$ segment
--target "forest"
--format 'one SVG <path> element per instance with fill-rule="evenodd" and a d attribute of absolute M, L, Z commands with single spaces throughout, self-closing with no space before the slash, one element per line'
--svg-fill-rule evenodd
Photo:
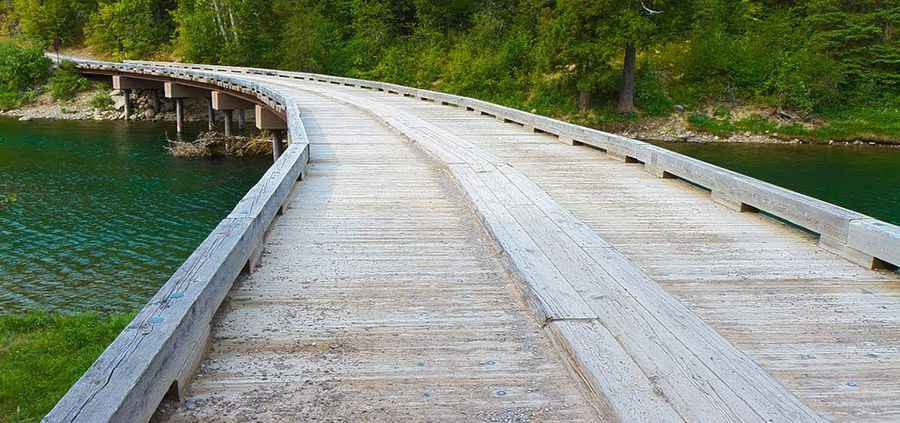
<path fill-rule="evenodd" d="M 900 3 L 896 0 L 505 0 L 330 0 L 2 0 L 0 24 L 8 37 L 50 51 L 74 51 L 112 59 L 156 59 L 289 69 L 382 80 L 470 96 L 604 128 L 687 110 L 694 125 L 708 131 L 781 131 L 789 136 L 822 140 L 852 137 L 895 141 L 900 138 L 900 47 Z M 799 123 L 820 122 L 814 126 L 734 118 L 733 109 L 749 105 L 773 109 Z"/>

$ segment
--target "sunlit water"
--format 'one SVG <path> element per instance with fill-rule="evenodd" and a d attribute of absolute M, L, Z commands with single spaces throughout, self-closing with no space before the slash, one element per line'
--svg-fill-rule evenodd
<path fill-rule="evenodd" d="M 874 146 L 766 144 L 728 144 L 658 143 L 663 147 L 820 199 L 851 209 L 900 226 L 900 149 Z"/>
<path fill-rule="evenodd" d="M 0 196 L 15 195 L 15 202 L 0 206 L 0 314 L 37 308 L 58 311 L 110 311 L 131 310 L 144 304 L 259 178 L 269 164 L 265 158 L 216 160 L 172 158 L 164 151 L 165 131 L 172 135 L 173 130 L 159 123 L 18 121 L 2 119 L 0 123 Z"/>

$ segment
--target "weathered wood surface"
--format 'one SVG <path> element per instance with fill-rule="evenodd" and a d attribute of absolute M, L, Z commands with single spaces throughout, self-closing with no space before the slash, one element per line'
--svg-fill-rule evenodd
<path fill-rule="evenodd" d="M 555 332 L 563 335 L 562 344 L 571 349 L 580 370 L 599 369 L 590 350 L 596 350 L 596 343 L 615 341 L 602 350 L 621 349 L 641 371 L 629 373 L 641 379 L 603 377 L 603 373 L 586 377 L 593 391 L 600 392 L 619 418 L 631 421 L 642 420 L 645 409 L 633 406 L 633 401 L 620 401 L 622 392 L 638 395 L 632 388 L 636 383 L 654 387 L 643 391 L 642 403 L 662 405 L 659 419 L 677 421 L 820 421 L 818 416 L 745 354 L 730 344 L 593 231 L 585 230 L 583 224 L 520 171 L 495 155 L 409 111 L 393 106 L 406 98 L 312 83 L 289 83 L 283 87 L 298 86 L 361 108 L 410 138 L 436 158 L 449 164 L 450 170 L 522 277 L 540 319 L 565 327 Z M 583 340 L 568 336 L 579 332 L 570 329 L 574 322 L 585 322 L 605 331 L 593 339 Z"/>
<path fill-rule="evenodd" d="M 404 139 L 353 108 L 307 94 L 298 96 L 311 145 L 311 162 L 307 174 L 269 235 L 260 269 L 238 281 L 213 324 L 211 349 L 182 406 L 158 415 L 158 421 L 499 421 L 595 421 L 599 418 L 582 397 L 560 356 L 517 296 L 495 248 L 440 165 L 427 159 Z"/>
<path fill-rule="evenodd" d="M 898 262 L 899 229 L 883 222 L 643 143 L 476 100 L 388 84 L 308 74 L 252 69 L 150 63 L 94 64 L 98 69 L 180 78 L 255 96 L 278 113 L 299 113 L 295 100 L 317 93 L 330 100 L 316 107 L 353 107 L 407 137 L 448 170 L 506 256 L 527 301 L 590 388 L 592 401 L 601 415 L 628 421 L 818 421 L 822 419 L 889 421 L 900 415 L 898 344 L 900 302 L 896 274 L 866 270 L 827 252 L 824 248 L 867 266 Z M 379 384 L 360 377 L 341 384 L 322 378 L 323 392 L 297 386 L 298 375 L 285 369 L 313 369 L 305 360 L 342 361 L 343 351 L 285 362 L 279 342 L 274 355 L 248 361 L 256 347 L 235 340 L 239 331 L 215 339 L 234 353 L 219 360 L 215 348 L 191 393 L 196 399 L 166 415 L 174 419 L 192 419 L 216 409 L 236 420 L 245 417 L 234 404 L 269 407 L 262 418 L 287 419 L 296 411 L 270 403 L 277 398 L 303 403 L 309 418 L 324 418 L 323 410 L 365 420 L 350 405 L 380 398 L 382 415 L 403 419 L 404 408 L 392 411 L 401 402 L 411 403 L 406 418 L 426 411 L 438 418 L 472 417 L 452 407 L 435 408 L 429 401 L 382 391 L 372 398 L 359 394 Z M 285 234 L 312 243 L 313 251 L 279 246 L 286 256 L 297 257 L 302 269 L 334 278 L 344 268 L 356 273 L 393 268 L 380 261 L 362 259 L 372 251 L 401 258 L 384 262 L 409 268 L 402 239 L 361 252 L 353 231 L 323 224 L 341 244 L 318 243 L 285 229 Z M 274 341 L 265 337 L 306 317 L 289 305 L 301 300 L 296 297 L 277 299 L 269 302 L 249 297 L 251 307 L 273 306 L 272 313 L 241 313 L 241 307 L 224 307 L 216 330 L 261 330 L 259 350 L 266 351 Z M 357 340 L 392 319 L 379 314 L 423 297 L 403 296 L 345 305 L 344 309 L 327 306 L 356 292 L 341 284 L 315 292 L 309 308 L 328 322 L 332 310 L 354 310 L 372 318 L 367 333 L 339 332 Z M 339 212 L 379 191 L 420 194 L 434 207 L 428 189 L 409 188 L 430 179 L 415 178 L 358 192 L 362 183 L 334 176 L 325 190 L 326 202 L 305 205 L 300 195 L 294 202 L 309 213 L 334 206 Z M 327 155 L 353 154 L 328 142 L 332 130 L 352 138 L 387 137 L 359 118 L 315 128 Z M 763 210 L 822 235 L 818 247 L 815 238 L 758 215 L 730 210 Z M 406 371 L 394 363 L 399 353 L 388 348 L 384 359 L 371 362 L 382 382 L 390 379 L 387 369 Z M 563 395 L 544 402 L 571 404 L 572 416 L 585 416 L 578 395 Z M 270 269 L 274 288 L 291 284 L 289 265 Z M 268 391 L 273 373 L 294 390 Z M 331 324 L 314 339 L 327 339 L 344 326 Z M 711 196 L 678 179 L 652 178 L 656 176 L 676 176 L 713 191 Z M 448 306 L 427 295 L 422 311 Z M 380 207 L 345 219 L 365 223 Z M 569 390 L 554 364 L 547 377 Z M 323 406 L 343 397 L 349 400 L 337 411 Z M 476 396 L 474 404 L 486 411 L 495 404 Z M 463 405 L 455 388 L 439 392 Z M 381 143 L 375 142 L 360 154 L 378 154 Z M 443 375 L 464 365 L 448 360 Z M 448 267 L 437 253 L 434 272 Z M 540 353 L 552 364 L 552 351 L 538 346 Z M 250 368 L 251 381 L 232 375 Z M 399 313 L 401 325 L 409 326 L 410 313 Z M 403 393 L 413 392 L 420 384 L 401 385 Z M 434 339 L 412 337 L 407 346 Z M 368 348 L 388 342 L 375 336 Z M 463 297 L 478 302 L 481 290 Z M 267 285 L 254 276 L 243 283 Z M 608 152 L 573 146 L 587 143 Z M 354 191 L 347 199 L 327 195 Z M 276 317 L 253 321 L 254 315 Z"/>
<path fill-rule="evenodd" d="M 524 132 L 521 128 L 457 108 L 450 108 L 381 93 L 342 89 L 340 95 L 353 95 L 381 105 L 380 110 L 396 108 L 419 117 L 446 132 L 495 157 L 495 161 L 521 171 L 560 204 L 571 211 L 705 321 L 779 379 L 788 388 L 825 417 L 841 421 L 894 421 L 900 416 L 900 280 L 896 273 L 868 271 L 818 247 L 813 236 L 755 213 L 738 213 L 709 201 L 709 194 L 677 179 L 650 178 L 640 164 L 627 164 L 587 147 L 574 148 L 561 143 L 553 136 Z M 598 342 L 584 345 L 580 353 L 604 352 L 582 363 L 601 363 L 619 353 Z M 583 334 L 598 330 L 576 321 L 554 331 L 571 333 L 574 341 L 584 340 Z M 634 404 L 636 391 L 625 391 L 631 397 L 622 404 Z M 603 245 L 593 245 L 584 251 L 602 251 Z M 627 361 L 619 371 L 629 373 Z M 606 394 L 612 398 L 621 393 L 611 391 Z"/>

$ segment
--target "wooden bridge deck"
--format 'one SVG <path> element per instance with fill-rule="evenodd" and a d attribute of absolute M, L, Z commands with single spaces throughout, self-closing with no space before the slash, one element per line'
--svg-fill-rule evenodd
<path fill-rule="evenodd" d="M 213 324 L 212 345 L 182 407 L 169 411 L 160 421 L 232 420 L 297 421 L 593 421 L 598 418 L 570 377 L 558 353 L 530 315 L 498 258 L 498 253 L 447 174 L 404 139 L 354 108 L 309 95 L 303 97 L 305 121 L 313 154 L 308 173 L 270 233 L 260 269 L 237 282 Z"/>
<path fill-rule="evenodd" d="M 241 79 L 288 97 L 300 110 L 308 136 L 310 164 L 267 238 L 261 266 L 237 281 L 213 319 L 210 347 L 182 402 L 159 409 L 157 421 L 538 421 L 759 422 L 890 421 L 900 420 L 900 274 L 868 269 L 820 248 L 816 236 L 762 213 L 734 211 L 743 203 L 714 195 L 680 179 L 657 178 L 616 152 L 563 144 L 558 138 L 478 112 L 388 92 L 313 81 L 301 75 L 251 74 L 238 70 Z M 856 215 L 811 206 L 795 215 L 835 234 L 856 223 L 879 225 Z M 60 408 L 60 413 L 80 413 L 92 389 L 82 388 Z M 102 361 L 85 386 L 118 370 Z M 774 194 L 770 203 L 786 209 L 805 202 Z M 734 184 L 734 177 L 713 172 L 713 176 Z M 896 250 L 883 256 L 896 262 Z"/>
<path fill-rule="evenodd" d="M 300 273 L 319 282 L 335 280 L 333 272 L 369 272 L 383 265 L 376 256 L 398 266 L 385 271 L 413 270 L 417 260 L 425 259 L 427 276 L 410 273 L 359 293 L 368 298 L 363 311 L 352 302 L 338 307 L 347 314 L 329 319 L 339 334 L 324 335 L 323 346 L 346 338 L 345 333 L 371 326 L 359 320 L 374 308 L 392 314 L 410 306 L 422 307 L 425 328 L 464 313 L 467 317 L 456 330 L 496 333 L 518 334 L 527 326 L 524 337 L 533 338 L 534 323 L 496 326 L 505 291 L 503 278 L 487 278 L 496 285 L 488 292 L 463 290 L 461 298 L 428 285 L 406 292 L 390 285 L 405 285 L 438 272 L 446 277 L 466 267 L 477 254 L 457 245 L 442 244 L 443 252 L 423 257 L 428 244 L 410 251 L 391 242 L 410 246 L 423 236 L 435 236 L 435 230 L 416 221 L 404 238 L 395 239 L 391 231 L 364 223 L 373 206 L 355 197 L 345 204 L 332 200 L 321 203 L 322 191 L 356 190 L 390 201 L 389 214 L 414 209 L 433 220 L 437 214 L 461 224 L 468 213 L 458 199 L 452 205 L 436 200 L 449 194 L 435 191 L 429 177 L 407 167 L 422 159 L 396 152 L 401 141 L 373 118 L 359 115 L 369 105 L 387 105 L 420 118 L 519 169 L 561 205 L 570 210 L 736 347 L 749 355 L 816 412 L 833 419 L 851 421 L 900 419 L 900 284 L 896 274 L 867 270 L 818 247 L 813 237 L 758 213 L 738 213 L 709 200 L 709 194 L 680 180 L 655 178 L 638 168 L 586 146 L 572 147 L 559 142 L 557 138 L 464 110 L 386 93 L 312 82 L 290 84 L 302 88 L 304 120 L 311 132 L 313 175 L 326 169 L 333 160 L 361 179 L 319 178 L 299 187 L 295 202 L 304 205 L 290 212 L 300 222 L 323 214 L 329 222 L 337 212 L 358 213 L 365 228 L 336 226 L 341 240 L 356 246 L 348 256 L 344 244 L 320 257 L 329 237 L 310 223 L 294 226 L 287 217 L 272 236 L 270 264 L 231 295 L 242 298 L 250 287 L 264 287 L 263 277 L 281 280 Z M 418 391 L 452 386 L 445 380 L 420 381 L 395 388 L 407 406 L 385 407 L 387 419 L 408 411 L 429 421 L 427 398 L 414 399 Z M 481 394 L 485 400 L 469 406 L 484 416 L 493 405 L 512 410 L 504 403 L 528 392 L 481 373 L 491 387 Z M 451 333 L 430 342 L 415 338 L 416 329 L 402 320 L 381 323 L 410 337 L 409 342 L 427 349 L 474 340 Z M 470 361 L 497 361 L 476 347 L 470 360 L 449 361 L 437 355 L 458 353 L 452 348 L 431 350 L 429 359 L 446 364 L 438 373 L 449 375 L 477 364 Z M 382 356 L 381 368 L 394 360 L 395 371 L 414 374 L 420 360 L 393 351 Z M 227 312 L 251 321 L 271 314 L 232 299 Z M 336 307 L 330 300 L 356 298 L 352 283 L 322 292 L 322 307 Z M 542 358 L 554 356 L 547 349 L 535 349 L 529 357 L 515 359 L 524 374 Z M 440 394 L 445 414 L 455 404 L 465 404 L 470 393 L 453 395 Z M 484 345 L 504 357 L 511 357 L 526 344 Z M 378 246 L 354 244 L 353 231 L 362 229 L 365 241 L 379 240 Z M 559 390 L 561 376 L 556 368 L 545 392 Z M 489 390 L 503 389 L 517 395 L 497 402 Z M 334 362 L 354 361 L 354 354 L 329 353 Z M 356 369 L 342 365 L 341 379 L 353 381 Z M 384 402 L 342 393 L 348 404 L 364 398 L 372 405 Z M 537 375 L 516 382 L 546 387 Z M 574 392 L 561 396 L 572 404 L 584 404 Z M 350 413 L 354 407 L 341 407 L 333 394 L 328 402 Z M 542 398 L 533 403 L 555 405 L 558 398 Z M 310 95 L 315 92 L 343 96 L 329 99 Z M 384 394 L 382 379 L 370 393 Z M 398 169 L 403 176 L 400 181 L 387 177 Z M 209 377 L 205 369 L 200 380 L 206 390 Z M 344 382 L 342 390 L 366 389 Z M 366 345 L 376 350 L 385 345 L 376 341 Z M 299 336 L 317 336 L 314 327 Z M 389 152 L 380 142 L 394 142 Z M 479 273 L 475 286 L 487 282 Z M 438 237 L 450 242 L 453 232 Z M 305 310 L 305 301 L 290 309 Z M 301 289 L 290 295 L 309 296 Z M 354 108 L 338 102 L 363 104 Z M 436 168 L 425 173 L 434 179 Z M 308 321 L 305 311 L 298 320 Z"/>

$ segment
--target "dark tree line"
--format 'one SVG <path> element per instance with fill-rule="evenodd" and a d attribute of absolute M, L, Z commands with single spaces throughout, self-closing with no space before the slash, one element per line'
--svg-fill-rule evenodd
<path fill-rule="evenodd" d="M 116 58 L 157 58 L 240 65 L 274 67 L 374 78 L 482 97 L 522 107 L 584 111 L 600 107 L 627 113 L 637 110 L 653 113 L 669 109 L 672 104 L 716 100 L 764 102 L 808 112 L 868 102 L 900 104 L 900 2 L 891 0 L 444 0 L 21 0 L 3 0 L 4 26 L 51 49 L 83 44 Z"/>

